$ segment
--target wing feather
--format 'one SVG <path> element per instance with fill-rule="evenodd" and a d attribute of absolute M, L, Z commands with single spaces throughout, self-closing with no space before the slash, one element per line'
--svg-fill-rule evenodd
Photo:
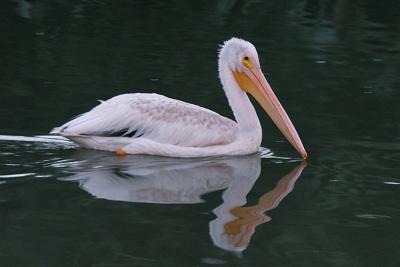
<path fill-rule="evenodd" d="M 70 135 L 111 136 L 120 135 L 125 137 L 138 138 L 143 137 L 157 142 L 183 146 L 195 146 L 199 147 L 231 143 L 235 139 L 238 132 L 237 124 L 232 120 L 224 117 L 210 110 L 191 104 L 156 94 L 148 94 L 136 93 L 116 96 L 106 101 L 100 101 L 99 105 L 59 127 L 52 129 L 52 134 Z"/>

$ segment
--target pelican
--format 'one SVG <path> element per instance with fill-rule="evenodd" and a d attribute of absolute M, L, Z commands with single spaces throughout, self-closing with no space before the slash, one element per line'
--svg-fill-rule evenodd
<path fill-rule="evenodd" d="M 247 94 L 251 94 L 259 103 L 283 134 L 305 160 L 307 153 L 294 126 L 262 73 L 256 49 L 250 42 L 237 38 L 232 38 L 223 44 L 219 52 L 218 66 L 220 79 L 227 98 L 234 115 L 235 121 L 202 107 L 156 94 L 136 93 L 119 95 L 101 103 L 88 112 L 77 117 L 59 127 L 54 128 L 50 133 L 61 135 L 86 148 L 114 151 L 119 155 L 132 154 L 146 154 L 173 157 L 201 157 L 231 155 L 245 155 L 257 152 L 261 144 L 262 136 L 262 129 L 257 114 Z"/>

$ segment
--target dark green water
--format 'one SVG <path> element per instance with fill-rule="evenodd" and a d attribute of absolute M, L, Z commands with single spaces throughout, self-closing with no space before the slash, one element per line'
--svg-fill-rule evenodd
<path fill-rule="evenodd" d="M 232 117 L 217 76 L 217 44 L 233 36 L 245 38 L 256 45 L 265 74 L 296 126 L 310 155 L 307 168 L 297 160 L 297 154 L 257 105 L 264 131 L 263 146 L 272 149 L 274 157 L 261 158 L 257 156 L 206 160 L 180 160 L 135 156 L 119 159 L 111 153 L 88 151 L 63 143 L 0 141 L 0 266 L 353 266 L 400 266 L 399 248 L 400 244 L 400 90 L 400 1 L 354 1 L 164 1 L 29 1 L 1 1 L 0 9 L 0 135 L 29 136 L 47 134 L 51 128 L 94 106 L 97 100 L 128 92 L 156 92 L 203 106 Z"/>

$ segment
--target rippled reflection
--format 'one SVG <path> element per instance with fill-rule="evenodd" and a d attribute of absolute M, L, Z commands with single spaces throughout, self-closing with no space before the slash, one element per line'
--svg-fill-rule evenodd
<path fill-rule="evenodd" d="M 112 154 L 81 150 L 75 156 L 80 164 L 72 166 L 74 174 L 61 180 L 78 182 L 81 188 L 96 197 L 111 200 L 133 202 L 167 204 L 191 204 L 203 202 L 202 196 L 207 193 L 219 190 L 225 189 L 222 196 L 223 203 L 213 211 L 217 217 L 209 223 L 211 237 L 215 245 L 225 250 L 239 252 L 246 249 L 254 232 L 256 226 L 272 220 L 267 216 L 263 214 L 267 211 L 276 208 L 284 197 L 291 192 L 296 181 L 307 164 L 302 163 L 281 179 L 274 189 L 261 196 L 255 206 L 243 207 L 247 203 L 246 197 L 261 174 L 261 159 L 259 154 L 240 157 L 197 159 L 180 159 L 146 156 L 131 156 L 120 158 Z"/>
<path fill-rule="evenodd" d="M 302 162 L 289 173 L 281 178 L 273 190 L 267 192 L 260 197 L 257 204 L 252 206 L 243 207 L 246 203 L 246 197 L 259 175 L 260 168 L 257 174 L 249 172 L 244 172 L 242 176 L 237 176 L 233 178 L 229 186 L 223 193 L 223 204 L 216 208 L 214 212 L 218 217 L 210 223 L 210 234 L 214 242 L 217 246 L 230 251 L 242 251 L 246 249 L 255 230 L 256 226 L 271 221 L 271 217 L 264 215 L 264 213 L 277 207 L 282 200 L 292 191 L 296 181 L 300 176 L 304 168 L 306 167 L 306 163 Z"/>

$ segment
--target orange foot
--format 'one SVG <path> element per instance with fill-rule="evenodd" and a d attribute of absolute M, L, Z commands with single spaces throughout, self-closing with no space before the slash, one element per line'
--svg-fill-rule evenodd
<path fill-rule="evenodd" d="M 116 153 L 117 156 L 121 156 L 121 157 L 126 155 L 125 149 L 124 151 L 123 148 L 121 148 L 117 150 Z"/>

